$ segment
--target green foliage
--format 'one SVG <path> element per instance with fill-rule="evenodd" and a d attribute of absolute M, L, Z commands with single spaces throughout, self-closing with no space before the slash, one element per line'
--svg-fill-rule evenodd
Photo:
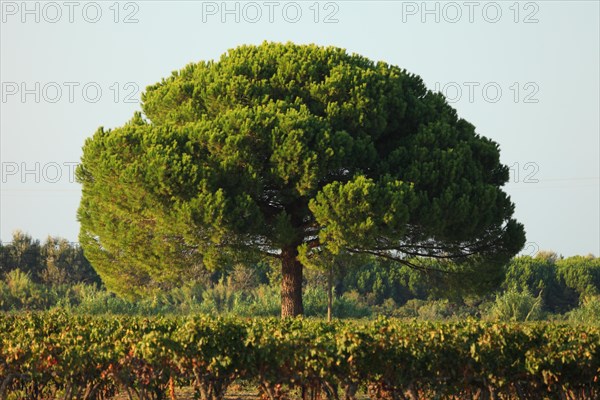
<path fill-rule="evenodd" d="M 60 398 L 100 399 L 114 396 L 117 390 L 125 390 L 133 397 L 144 399 L 165 399 L 170 381 L 176 396 L 180 386 L 193 386 L 196 398 L 207 400 L 221 400 L 231 383 L 240 378 L 257 385 L 264 396 L 279 400 L 290 398 L 292 390 L 337 400 L 340 390 L 348 400 L 355 400 L 358 387 L 366 388 L 371 398 L 472 398 L 483 394 L 500 398 L 570 398 L 593 399 L 600 395 L 597 382 L 600 377 L 600 331 L 598 327 L 574 324 L 566 325 L 542 323 L 486 323 L 470 320 L 452 323 L 408 322 L 382 318 L 369 322 L 327 323 L 315 320 L 269 318 L 248 320 L 225 318 L 194 317 L 182 318 L 94 317 L 53 312 L 12 315 L 0 314 L 0 387 L 17 397 L 31 399 Z"/>
<path fill-rule="evenodd" d="M 448 301 L 446 300 L 438 300 L 434 301 L 427 302 L 421 306 L 418 310 L 418 315 L 420 319 L 425 320 L 432 321 L 448 319 L 453 313 Z"/>
<path fill-rule="evenodd" d="M 505 279 L 503 285 L 503 289 L 507 289 L 514 288 L 520 291 L 530 291 L 535 297 L 541 294 L 545 306 L 551 311 L 563 311 L 571 307 L 576 305 L 577 300 L 572 298 L 571 294 L 557 270 L 556 257 L 551 255 L 545 256 L 542 254 L 535 257 L 526 256 L 516 257 L 508 264 Z"/>
<path fill-rule="evenodd" d="M 40 255 L 45 264 L 45 266 L 40 273 L 40 277 L 43 282 L 50 285 L 71 284 L 80 282 L 91 283 L 100 283 L 99 276 L 95 273 L 88 260 L 84 257 L 82 247 L 71 245 L 67 240 L 57 237 L 51 237 L 49 236 L 41 247 Z"/>
<path fill-rule="evenodd" d="M 202 305 L 205 312 L 213 314 L 226 313 L 233 309 L 235 303 L 240 294 L 233 291 L 229 282 L 226 284 L 222 278 L 218 283 L 204 291 L 202 295 Z"/>
<path fill-rule="evenodd" d="M 577 306 L 583 297 L 600 293 L 600 258 L 592 256 L 575 256 L 567 258 L 559 258 L 555 253 L 541 252 L 535 257 L 526 256 L 516 257 L 507 265 L 505 279 L 502 285 L 503 289 L 515 288 L 519 290 L 528 290 L 535 296 L 541 295 L 548 311 L 557 312 L 564 312 Z"/>
<path fill-rule="evenodd" d="M 0 277 L 4 277 L 11 271 L 18 269 L 28 274 L 34 283 L 43 283 L 49 286 L 55 285 L 74 284 L 79 282 L 94 283 L 101 283 L 99 278 L 84 255 L 82 248 L 58 237 L 48 237 L 42 245 L 38 240 L 34 240 L 28 235 L 20 231 L 15 231 L 11 243 L 0 243 Z"/>
<path fill-rule="evenodd" d="M 559 260 L 556 263 L 558 275 L 563 279 L 568 288 L 572 289 L 581 296 L 600 294 L 600 257 L 590 256 L 575 256 Z"/>
<path fill-rule="evenodd" d="M 406 319 L 418 319 L 424 321 L 451 321 L 462 320 L 475 317 L 479 315 L 482 311 L 477 307 L 468 305 L 461 303 L 452 302 L 447 299 L 429 300 L 411 299 L 403 305 L 399 307 L 387 306 L 389 307 L 386 311 L 384 307 L 381 312 L 385 315 Z"/>
<path fill-rule="evenodd" d="M 41 260 L 40 244 L 38 240 L 33 240 L 31 236 L 17 230 L 13 233 L 12 242 L 6 245 L 0 244 L 2 250 L 2 259 L 0 259 L 0 274 L 4 275 L 15 269 L 19 269 L 32 275 L 33 279 L 37 280 L 43 268 Z"/>
<path fill-rule="evenodd" d="M 384 261 L 379 263 L 376 259 L 371 262 L 356 268 L 351 268 L 344 272 L 339 287 L 342 291 L 355 290 L 367 299 L 370 304 L 381 304 L 384 300 L 389 298 L 393 299 L 396 303 L 401 304 L 412 298 L 425 298 L 430 287 L 427 284 L 427 276 L 406 266 Z"/>
<path fill-rule="evenodd" d="M 506 319 L 524 319 L 531 310 L 531 304 L 539 304 L 529 318 L 547 318 L 553 320 L 597 321 L 594 296 L 599 290 L 597 275 L 598 258 L 591 256 L 562 258 L 551 252 L 542 252 L 535 257 L 515 257 L 505 268 L 506 273 L 498 290 L 479 293 L 459 268 L 458 273 L 437 270 L 453 271 L 452 264 L 442 260 L 420 259 L 419 264 L 428 266 L 429 272 L 423 273 L 406 265 L 369 256 L 351 256 L 346 253 L 306 259 L 308 266 L 303 287 L 306 316 L 324 317 L 326 313 L 328 262 L 332 263 L 334 274 L 333 316 L 337 318 L 367 318 L 381 315 L 420 320 L 459 320 L 470 316 Z M 80 247 L 67 244 L 63 239 L 49 237 L 45 242 L 37 247 L 39 266 L 28 271 L 10 270 L 0 281 L 0 310 L 44 310 L 57 308 L 84 315 L 187 315 L 201 313 L 213 315 L 233 315 L 247 317 L 280 315 L 281 272 L 275 263 L 262 263 L 254 265 L 236 264 L 213 274 L 199 269 L 193 273 L 197 278 L 172 289 L 156 291 L 150 296 L 134 301 L 117 296 L 98 285 L 84 283 L 96 276 L 83 256 Z M 0 248 L 3 252 L 14 251 L 12 244 L 3 244 Z M 18 234 L 26 238 L 24 243 L 37 243 L 26 235 Z M 34 270 L 42 271 L 37 280 L 31 275 Z M 55 266 L 57 275 L 49 273 Z M 480 268 L 481 280 L 486 279 Z M 531 298 L 542 298 L 540 303 Z"/>
<path fill-rule="evenodd" d="M 527 321 L 538 320 L 542 318 L 542 311 L 543 301 L 541 295 L 535 297 L 526 289 L 519 291 L 517 289 L 511 288 L 502 294 L 496 296 L 496 300 L 490 311 L 490 318 L 502 321 Z"/>
<path fill-rule="evenodd" d="M 11 271 L 6 275 L 5 282 L 0 283 L 0 310 L 23 309 L 27 310 L 38 309 L 44 309 L 47 307 L 45 288 L 35 284 L 31 279 L 29 275 L 17 269 Z"/>
<path fill-rule="evenodd" d="M 81 223 L 80 242 L 109 290 L 130 298 L 149 295 L 194 279 L 198 268 L 216 269 L 239 262 L 248 263 L 280 253 L 294 257 L 304 248 L 306 259 L 315 252 L 371 254 L 381 257 L 431 255 L 452 258 L 467 264 L 463 275 L 491 275 L 520 250 L 525 240 L 523 227 L 512 218 L 514 206 L 501 187 L 508 179 L 508 168 L 500 163 L 498 144 L 476 133 L 474 126 L 459 117 L 441 95 L 428 91 L 420 77 L 383 62 L 374 62 L 336 47 L 266 43 L 256 46 L 241 46 L 226 53 L 218 60 L 191 64 L 145 90 L 142 110 L 123 126 L 109 131 L 101 128 L 85 143 L 77 177 L 84 189 L 78 216 Z M 301 289 L 296 277 L 294 292 Z"/>
<path fill-rule="evenodd" d="M 600 296 L 588 296 L 583 299 L 581 306 L 571 311 L 567 314 L 568 320 L 584 324 L 593 324 L 600 325 Z"/>
<path fill-rule="evenodd" d="M 280 300 L 281 296 L 280 291 L 280 287 L 275 285 L 261 285 L 255 290 L 252 301 L 247 304 L 238 304 L 237 310 L 240 315 L 250 317 L 272 317 L 280 315 Z"/>
<path fill-rule="evenodd" d="M 339 297 L 335 298 L 333 304 L 333 315 L 337 318 L 359 318 L 368 317 L 373 314 L 373 310 L 363 301 L 358 293 L 350 291 L 345 293 Z"/>

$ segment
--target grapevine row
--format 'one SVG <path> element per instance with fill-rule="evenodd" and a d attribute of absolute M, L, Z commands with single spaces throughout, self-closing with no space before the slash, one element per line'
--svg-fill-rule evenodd
<path fill-rule="evenodd" d="M 288 398 L 293 391 L 305 399 L 320 398 L 354 400 L 359 390 L 365 390 L 372 399 L 474 398 L 485 399 L 510 398 L 587 399 L 600 398 L 600 329 L 595 327 L 541 323 L 531 324 L 506 324 L 471 321 L 447 323 L 411 322 L 382 319 L 366 322 L 336 322 L 329 324 L 322 321 L 295 319 L 284 320 L 270 319 L 245 320 L 199 316 L 182 318 L 90 317 L 54 312 L 7 315 L 0 315 L 0 397 L 5 398 L 29 398 L 102 399 L 111 397 L 118 391 L 143 399 L 176 398 L 179 387 L 192 386 L 198 398 L 205 400 L 220 400 L 235 380 L 243 379 L 256 383 L 264 399 L 277 400 Z"/>

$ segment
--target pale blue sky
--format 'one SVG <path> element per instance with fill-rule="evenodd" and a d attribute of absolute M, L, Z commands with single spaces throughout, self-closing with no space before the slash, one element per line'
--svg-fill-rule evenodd
<path fill-rule="evenodd" d="M 516 204 L 516 217 L 526 225 L 529 254 L 540 248 L 568 255 L 593 253 L 600 256 L 600 123 L 599 1 L 484 2 L 315 1 L 227 2 L 230 13 L 223 13 L 222 2 L 181 1 L 77 2 L 71 7 L 61 1 L 54 3 L 28 1 L 26 12 L 21 1 L 1 1 L 0 76 L 2 91 L 0 125 L 1 194 L 0 199 L 0 240 L 9 242 L 13 230 L 21 229 L 40 239 L 55 234 L 76 242 L 79 227 L 75 217 L 81 190 L 69 177 L 73 163 L 78 162 L 84 140 L 100 126 L 111 127 L 122 125 L 138 108 L 139 95 L 145 86 L 156 82 L 190 62 L 216 58 L 231 47 L 266 40 L 335 45 L 371 58 L 398 65 L 420 75 L 431 89 L 443 90 L 462 117 L 476 125 L 478 132 L 500 143 L 502 161 L 517 171 L 505 189 Z M 127 17 L 138 22 L 123 23 Z"/>

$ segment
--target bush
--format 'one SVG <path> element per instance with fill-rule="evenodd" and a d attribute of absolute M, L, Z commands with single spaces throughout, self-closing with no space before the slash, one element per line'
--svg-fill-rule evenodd
<path fill-rule="evenodd" d="M 399 318 L 409 319 L 416 318 L 425 321 L 463 320 L 469 317 L 475 317 L 478 313 L 478 309 L 475 305 L 463 304 L 452 302 L 446 299 L 434 300 L 425 300 L 411 299 L 402 306 L 392 311 L 392 316 Z"/>
<path fill-rule="evenodd" d="M 345 293 L 341 296 L 334 299 L 333 306 L 333 316 L 336 318 L 362 318 L 371 316 L 372 312 L 370 307 L 362 301 L 359 293 L 355 291 L 350 291 Z"/>
<path fill-rule="evenodd" d="M 281 312 L 280 297 L 280 287 L 272 285 L 260 285 L 253 293 L 252 299 L 246 303 L 237 303 L 234 311 L 236 315 L 251 317 L 279 316 Z"/>
<path fill-rule="evenodd" d="M 202 302 L 199 308 L 202 313 L 212 314 L 227 313 L 231 312 L 234 306 L 236 294 L 232 289 L 230 283 L 230 278 L 226 282 L 223 277 L 218 283 L 207 289 L 202 293 Z"/>
<path fill-rule="evenodd" d="M 579 323 L 594 324 L 600 324 L 600 296 L 589 296 L 585 297 L 580 307 L 577 308 L 568 313 L 567 316 L 568 320 Z"/>
<path fill-rule="evenodd" d="M 513 288 L 500 295 L 496 295 L 496 300 L 490 310 L 489 317 L 494 320 L 505 321 L 529 321 L 543 319 L 542 308 L 543 307 L 541 294 L 536 298 L 526 289 L 519 291 Z"/>
<path fill-rule="evenodd" d="M 113 294 L 104 290 L 100 290 L 91 286 L 86 286 L 81 288 L 79 304 L 76 307 L 76 312 L 88 315 L 109 314 L 134 314 L 135 312 L 133 304 L 123 299 L 117 297 Z"/>
<path fill-rule="evenodd" d="M 448 318 L 453 315 L 452 307 L 448 300 L 434 300 L 425 302 L 418 310 L 418 317 L 423 320 L 434 321 L 444 320 Z"/>
<path fill-rule="evenodd" d="M 44 287 L 36 284 L 32 281 L 29 275 L 18 269 L 14 269 L 6 274 L 5 283 L 0 286 L 0 309 L 4 310 L 23 309 L 29 310 L 42 309 L 47 308 L 49 301 L 46 291 Z"/>
<path fill-rule="evenodd" d="M 322 286 L 307 285 L 303 290 L 303 302 L 304 312 L 306 316 L 317 316 L 322 317 L 326 316 L 327 310 L 327 300 L 328 296 L 326 288 Z"/>
<path fill-rule="evenodd" d="M 419 314 L 419 310 L 422 305 L 426 303 L 426 300 L 414 299 L 410 299 L 403 305 L 393 312 L 393 316 L 399 318 L 417 318 Z"/>

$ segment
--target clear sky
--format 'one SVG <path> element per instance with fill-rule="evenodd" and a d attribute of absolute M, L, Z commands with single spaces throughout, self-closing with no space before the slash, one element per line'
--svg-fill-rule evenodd
<path fill-rule="evenodd" d="M 462 117 L 473 123 L 481 134 L 500 143 L 502 161 L 511 167 L 511 183 L 504 187 L 516 204 L 516 218 L 526 226 L 528 245 L 524 252 L 532 255 L 538 250 L 552 250 L 566 256 L 592 253 L 600 256 L 600 62 L 599 1 L 477 2 L 343 1 L 270 1 L 242 2 L 166 1 L 28 2 L 1 0 L 0 79 L 2 85 L 0 119 L 0 240 L 10 242 L 13 230 L 20 229 L 39 239 L 55 234 L 76 242 L 79 228 L 76 215 L 81 189 L 72 176 L 73 166 L 80 160 L 82 143 L 100 126 L 115 127 L 124 124 L 139 107 L 139 97 L 144 88 L 191 62 L 217 58 L 228 49 L 243 44 L 258 44 L 265 40 L 339 46 L 371 58 L 394 64 L 420 75 L 431 89 L 444 92 Z"/>

